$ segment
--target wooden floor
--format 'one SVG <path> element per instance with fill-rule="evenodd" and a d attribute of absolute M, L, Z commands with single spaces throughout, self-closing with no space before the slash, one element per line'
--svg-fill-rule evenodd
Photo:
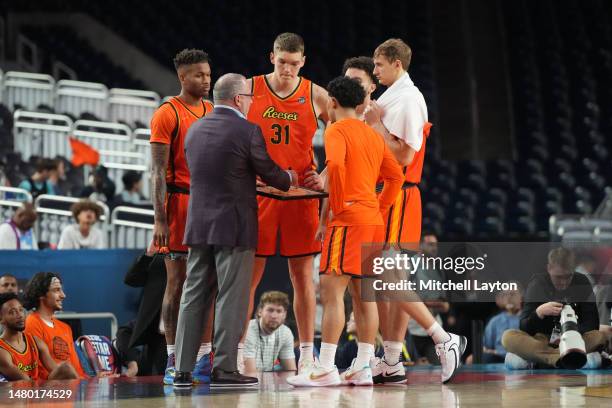
<path fill-rule="evenodd" d="M 570 371 L 539 370 L 515 372 L 506 371 L 501 365 L 479 365 L 462 368 L 455 378 L 452 384 L 443 386 L 439 382 L 439 371 L 427 368 L 412 368 L 407 371 L 409 385 L 403 386 L 349 387 L 294 389 L 285 382 L 288 373 L 265 373 L 261 375 L 259 388 L 240 391 L 211 389 L 207 386 L 197 386 L 187 390 L 174 390 L 172 386 L 162 386 L 160 377 L 145 377 L 92 380 L 88 382 L 48 382 L 42 385 L 23 382 L 0 384 L 0 406 L 50 406 L 55 408 L 84 406 L 103 407 L 243 407 L 308 407 L 323 408 L 335 406 L 392 408 L 408 406 L 413 407 L 510 407 L 514 408 L 535 407 L 612 407 L 612 370 Z M 47 397 L 55 391 L 67 393 L 68 389 L 72 394 L 69 399 L 51 399 Z M 30 398 L 23 398 L 28 392 Z"/>

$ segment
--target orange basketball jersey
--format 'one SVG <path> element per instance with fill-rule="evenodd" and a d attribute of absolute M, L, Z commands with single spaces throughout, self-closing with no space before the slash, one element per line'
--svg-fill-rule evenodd
<path fill-rule="evenodd" d="M 405 169 L 405 182 L 411 183 L 418 184 L 421 180 L 423 166 L 425 155 L 426 146 L 426 142 L 429 136 L 432 123 L 426 121 L 423 128 L 423 141 L 421 149 L 417 152 L 415 152 L 415 155 L 412 161 Z"/>
<path fill-rule="evenodd" d="M 13 364 L 21 371 L 33 380 L 37 380 L 39 377 L 39 352 L 34 339 L 30 334 L 22 333 L 26 344 L 25 350 L 21 353 L 14 348 L 2 339 L 0 339 L 0 347 L 8 352 L 11 356 Z"/>
<path fill-rule="evenodd" d="M 315 169 L 312 142 L 314 134 L 317 129 L 317 120 L 314 106 L 312 85 L 311 81 L 300 77 L 299 83 L 294 92 L 284 98 L 277 96 L 269 85 L 265 75 L 253 77 L 253 101 L 248 114 L 248 119 L 261 127 L 270 157 L 282 168 L 286 169 L 290 168 L 296 171 L 300 177 L 300 183 L 306 170 Z"/>
<path fill-rule="evenodd" d="M 202 100 L 202 105 L 197 107 L 188 105 L 178 97 L 172 97 L 158 108 L 151 121 L 151 133 L 150 142 L 166 144 L 170 145 L 170 152 L 169 161 L 166 174 L 166 184 L 173 185 L 185 189 L 189 189 L 190 185 L 190 177 L 184 153 L 184 141 L 189 127 L 196 121 L 212 111 L 213 107 L 212 103 L 208 101 Z"/>
<path fill-rule="evenodd" d="M 52 319 L 53 327 L 49 327 L 40 316 L 38 312 L 34 312 L 29 314 L 26 320 L 26 328 L 25 333 L 37 337 L 47 345 L 51 356 L 56 363 L 60 364 L 67 360 L 75 369 L 80 378 L 86 378 L 88 377 L 82 369 L 78 355 L 75 348 L 71 329 L 69 325 L 55 318 Z M 48 370 L 43 366 L 39 366 L 39 377 L 42 379 L 47 379 L 49 374 Z"/>

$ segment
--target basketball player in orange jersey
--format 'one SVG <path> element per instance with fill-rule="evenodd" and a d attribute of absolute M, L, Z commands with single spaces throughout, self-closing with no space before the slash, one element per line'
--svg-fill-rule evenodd
<path fill-rule="evenodd" d="M 253 77 L 250 81 L 254 98 L 247 118 L 261 127 L 270 157 L 282 168 L 295 170 L 299 177 L 299 185 L 316 190 L 323 190 L 322 180 L 315 170 L 312 140 L 317 127 L 317 118 L 327 121 L 327 91 L 298 74 L 305 62 L 303 38 L 293 33 L 283 33 L 276 37 L 270 59 L 274 67 L 273 73 Z M 298 370 L 302 370 L 313 363 L 314 320 L 315 316 L 315 298 L 313 278 L 313 256 L 321 251 L 321 243 L 315 240 L 318 223 L 318 200 L 314 199 L 283 202 L 268 198 L 259 197 L 259 225 L 258 244 L 250 294 L 249 317 L 252 313 L 254 294 L 264 272 L 267 257 L 277 254 L 277 242 L 279 242 L 280 255 L 288 258 L 290 278 L 294 289 L 294 307 L 300 343 L 300 356 Z M 241 358 L 241 343 L 238 353 L 239 366 Z"/>
<path fill-rule="evenodd" d="M 175 342 L 179 305 L 186 274 L 186 260 L 188 249 L 183 243 L 189 198 L 190 176 L 184 155 L 184 139 L 191 124 L 213 111 L 213 104 L 203 98 L 208 96 L 211 85 L 211 71 L 208 54 L 200 50 L 186 48 L 175 56 L 174 63 L 181 86 L 180 94 L 163 103 L 155 113 L 151 121 L 151 139 L 153 202 L 155 213 L 154 244 L 166 254 L 165 262 L 167 273 L 167 280 L 161 312 L 168 352 L 168 361 L 163 383 L 169 385 L 173 384 L 175 372 Z M 211 318 L 207 319 L 208 325 L 204 329 L 202 341 L 193 375 L 194 382 L 206 383 L 210 381 L 210 360 L 212 329 L 212 308 Z"/>
<path fill-rule="evenodd" d="M 357 57 L 349 58 L 344 62 L 342 72 L 344 76 L 357 80 L 365 91 L 364 103 L 356 107 L 356 112 L 360 120 L 364 120 L 364 112 L 371 102 L 371 94 L 377 89 L 378 81 L 374 74 L 374 64 L 371 57 L 363 56 Z"/>
<path fill-rule="evenodd" d="M 360 83 L 356 80 L 342 76 L 331 81 L 328 86 L 330 100 L 328 109 L 333 123 L 325 131 L 325 148 L 328 168 L 326 183 L 329 193 L 329 206 L 332 215 L 328 221 L 328 204 L 324 205 L 317 237 L 325 236 L 320 266 L 321 299 L 323 304 L 322 340 L 319 358 L 312 371 L 288 378 L 289 385 L 300 386 L 373 385 L 370 361 L 374 356 L 374 343 L 378 328 L 378 317 L 375 303 L 361 301 L 362 253 L 362 244 L 373 242 L 377 227 L 383 225 L 381 210 L 386 210 L 393 202 L 401 188 L 403 177 L 400 167 L 380 136 L 359 118 L 354 108 L 363 103 L 365 92 Z M 353 295 L 355 318 L 359 333 L 359 341 L 357 355 L 349 369 L 340 375 L 334 364 L 337 344 L 344 325 L 344 294 L 350 283 Z M 385 183 L 383 190 L 378 198 L 374 188 L 380 176 Z"/>
<path fill-rule="evenodd" d="M 421 229 L 421 200 L 418 185 L 421 175 L 425 151 L 426 137 L 429 133 L 430 124 L 427 119 L 427 108 L 422 94 L 414 84 L 407 72 L 411 58 L 411 48 L 400 39 L 389 39 L 377 47 L 374 53 L 374 74 L 380 82 L 388 88 L 377 101 L 371 101 L 364 114 L 366 122 L 381 134 L 400 165 L 405 167 L 405 180 L 402 190 L 389 210 L 382 214 L 386 224 L 378 230 L 375 242 L 383 242 L 397 249 L 402 249 L 400 243 L 406 243 L 411 250 L 419 247 Z M 395 302 L 392 306 L 389 302 L 378 302 L 381 330 L 385 344 L 385 355 L 381 360 L 373 360 L 373 375 L 376 383 L 406 383 L 405 371 L 399 360 L 410 316 L 427 331 L 436 345 L 436 349 L 442 368 L 441 382 L 446 383 L 451 379 L 460 364 L 460 359 L 467 345 L 465 337 L 448 333 L 438 324 L 425 304 L 420 301 Z"/>
<path fill-rule="evenodd" d="M 78 375 L 73 367 L 67 361 L 57 364 L 51 356 L 48 348 L 44 341 L 24 332 L 26 326 L 25 311 L 16 293 L 8 292 L 0 295 L 0 323 L 6 328 L 0 339 L 0 374 L 10 381 L 19 380 L 36 380 L 40 378 L 40 367 L 45 368 L 48 373 L 48 380 L 71 379 L 77 379 Z"/>

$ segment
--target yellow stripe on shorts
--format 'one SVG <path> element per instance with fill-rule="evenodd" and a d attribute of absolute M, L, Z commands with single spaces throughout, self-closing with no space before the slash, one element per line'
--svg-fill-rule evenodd
<path fill-rule="evenodd" d="M 343 236 L 345 227 L 336 227 L 336 230 L 334 232 L 334 236 L 330 256 L 330 271 L 340 274 L 339 262 L 341 253 Z"/>

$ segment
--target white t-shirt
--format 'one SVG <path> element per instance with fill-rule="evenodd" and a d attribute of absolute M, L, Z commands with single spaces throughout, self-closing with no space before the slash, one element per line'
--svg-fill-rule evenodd
<path fill-rule="evenodd" d="M 388 131 L 393 135 L 404 141 L 408 145 L 416 151 L 420 151 L 423 140 L 423 129 L 425 124 L 428 120 L 427 105 L 422 94 L 412 81 L 408 73 L 406 73 L 389 87 L 376 101 L 383 110 L 382 122 Z"/>
<path fill-rule="evenodd" d="M 19 237 L 19 250 L 25 250 L 38 249 L 37 241 L 33 232 L 32 229 L 24 232 L 17 228 L 14 230 L 8 222 L 6 222 L 0 225 L 0 250 L 14 250 L 18 249 L 17 240 L 17 234 Z"/>
<path fill-rule="evenodd" d="M 81 233 L 78 224 L 73 224 L 64 228 L 61 234 L 60 240 L 58 245 L 58 249 L 106 249 L 106 244 L 103 232 L 95 226 L 92 227 L 88 236 L 84 237 Z"/>

